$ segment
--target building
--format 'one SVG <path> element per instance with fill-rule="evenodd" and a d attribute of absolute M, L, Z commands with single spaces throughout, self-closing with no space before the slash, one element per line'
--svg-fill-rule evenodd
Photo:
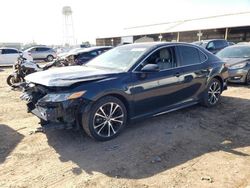
<path fill-rule="evenodd" d="M 21 49 L 22 45 L 22 43 L 7 43 L 9 42 L 1 43 L 0 41 L 0 47 L 9 47 L 14 48 Z"/>
<path fill-rule="evenodd" d="M 211 39 L 225 39 L 231 42 L 236 42 L 250 41 L 250 12 L 242 12 L 240 13 L 228 14 L 206 17 L 193 19 L 181 20 L 173 22 L 161 23 L 157 24 L 147 25 L 125 28 L 122 32 L 115 35 L 109 36 L 104 36 L 96 39 L 96 45 L 111 45 L 115 46 L 121 43 L 126 42 L 131 42 L 129 43 L 140 41 L 140 42 L 147 41 L 166 41 L 189 42 L 198 41 L 202 40 Z"/>

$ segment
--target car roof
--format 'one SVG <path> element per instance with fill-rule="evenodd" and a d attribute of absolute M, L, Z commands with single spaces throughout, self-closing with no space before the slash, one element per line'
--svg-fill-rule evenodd
<path fill-rule="evenodd" d="M 39 45 L 37 46 L 33 46 L 26 49 L 39 48 L 39 47 L 46 48 L 52 48 L 44 45 Z"/>
<path fill-rule="evenodd" d="M 9 47 L 0 47 L 0 51 L 2 49 L 11 49 L 19 51 L 17 48 Z"/>
<path fill-rule="evenodd" d="M 121 46 L 119 47 L 128 46 L 140 47 L 144 47 L 151 48 L 149 47 L 155 48 L 163 46 L 178 45 L 185 45 L 197 47 L 197 45 L 192 44 L 184 42 L 147 42 L 143 43 L 137 43 L 129 44 Z"/>
<path fill-rule="evenodd" d="M 209 39 L 200 41 L 201 42 L 205 42 L 218 41 L 227 41 L 224 39 Z"/>
<path fill-rule="evenodd" d="M 82 50 L 80 49 L 75 52 L 74 51 L 72 55 L 75 54 L 77 54 L 85 52 L 89 52 L 94 50 L 103 49 L 109 49 L 110 48 L 111 50 L 112 46 L 98 46 L 94 47 L 82 48 Z"/>

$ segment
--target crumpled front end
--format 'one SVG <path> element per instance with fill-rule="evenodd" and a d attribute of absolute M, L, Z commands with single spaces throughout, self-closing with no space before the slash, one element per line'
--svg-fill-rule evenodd
<path fill-rule="evenodd" d="M 31 113 L 38 117 L 41 121 L 41 125 L 46 127 L 69 128 L 79 128 L 79 112 L 90 102 L 86 100 L 83 100 L 82 96 L 84 92 L 69 93 L 66 91 L 55 91 L 55 89 L 51 89 L 40 85 L 29 84 L 25 89 L 24 94 L 20 97 L 27 102 L 27 110 Z"/>

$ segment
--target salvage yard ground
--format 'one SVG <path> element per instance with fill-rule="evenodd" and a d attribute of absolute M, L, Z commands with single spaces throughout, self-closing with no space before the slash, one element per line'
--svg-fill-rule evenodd
<path fill-rule="evenodd" d="M 209 109 L 198 105 L 172 113 L 131 124 L 123 132 L 120 136 L 113 140 L 106 142 L 96 142 L 80 132 L 69 130 L 56 130 L 45 133 L 31 133 L 39 126 L 37 117 L 27 113 L 25 103 L 19 100 L 20 92 L 11 90 L 6 84 L 6 77 L 11 72 L 11 68 L 4 68 L 0 73 L 0 187 L 85 187 L 107 187 L 122 188 L 131 187 L 135 188 L 148 187 L 220 187 L 233 188 L 250 186 L 250 87 L 242 85 L 232 85 L 223 95 L 221 103 L 216 107 Z"/>

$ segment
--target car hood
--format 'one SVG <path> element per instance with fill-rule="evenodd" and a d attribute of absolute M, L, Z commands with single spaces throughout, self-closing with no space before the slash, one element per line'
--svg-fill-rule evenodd
<path fill-rule="evenodd" d="M 250 58 L 223 58 L 222 60 L 227 64 L 229 65 L 227 66 L 232 66 L 239 63 L 243 63 L 250 60 Z"/>
<path fill-rule="evenodd" d="M 33 83 L 43 85 L 49 87 L 66 87 L 79 82 L 84 82 L 98 80 L 106 78 L 112 74 L 118 73 L 110 70 L 109 70 L 93 68 L 94 67 L 78 66 L 71 66 L 67 67 L 64 67 L 51 69 L 44 71 L 34 73 L 29 75 L 25 77 L 26 82 L 31 83 Z"/>

